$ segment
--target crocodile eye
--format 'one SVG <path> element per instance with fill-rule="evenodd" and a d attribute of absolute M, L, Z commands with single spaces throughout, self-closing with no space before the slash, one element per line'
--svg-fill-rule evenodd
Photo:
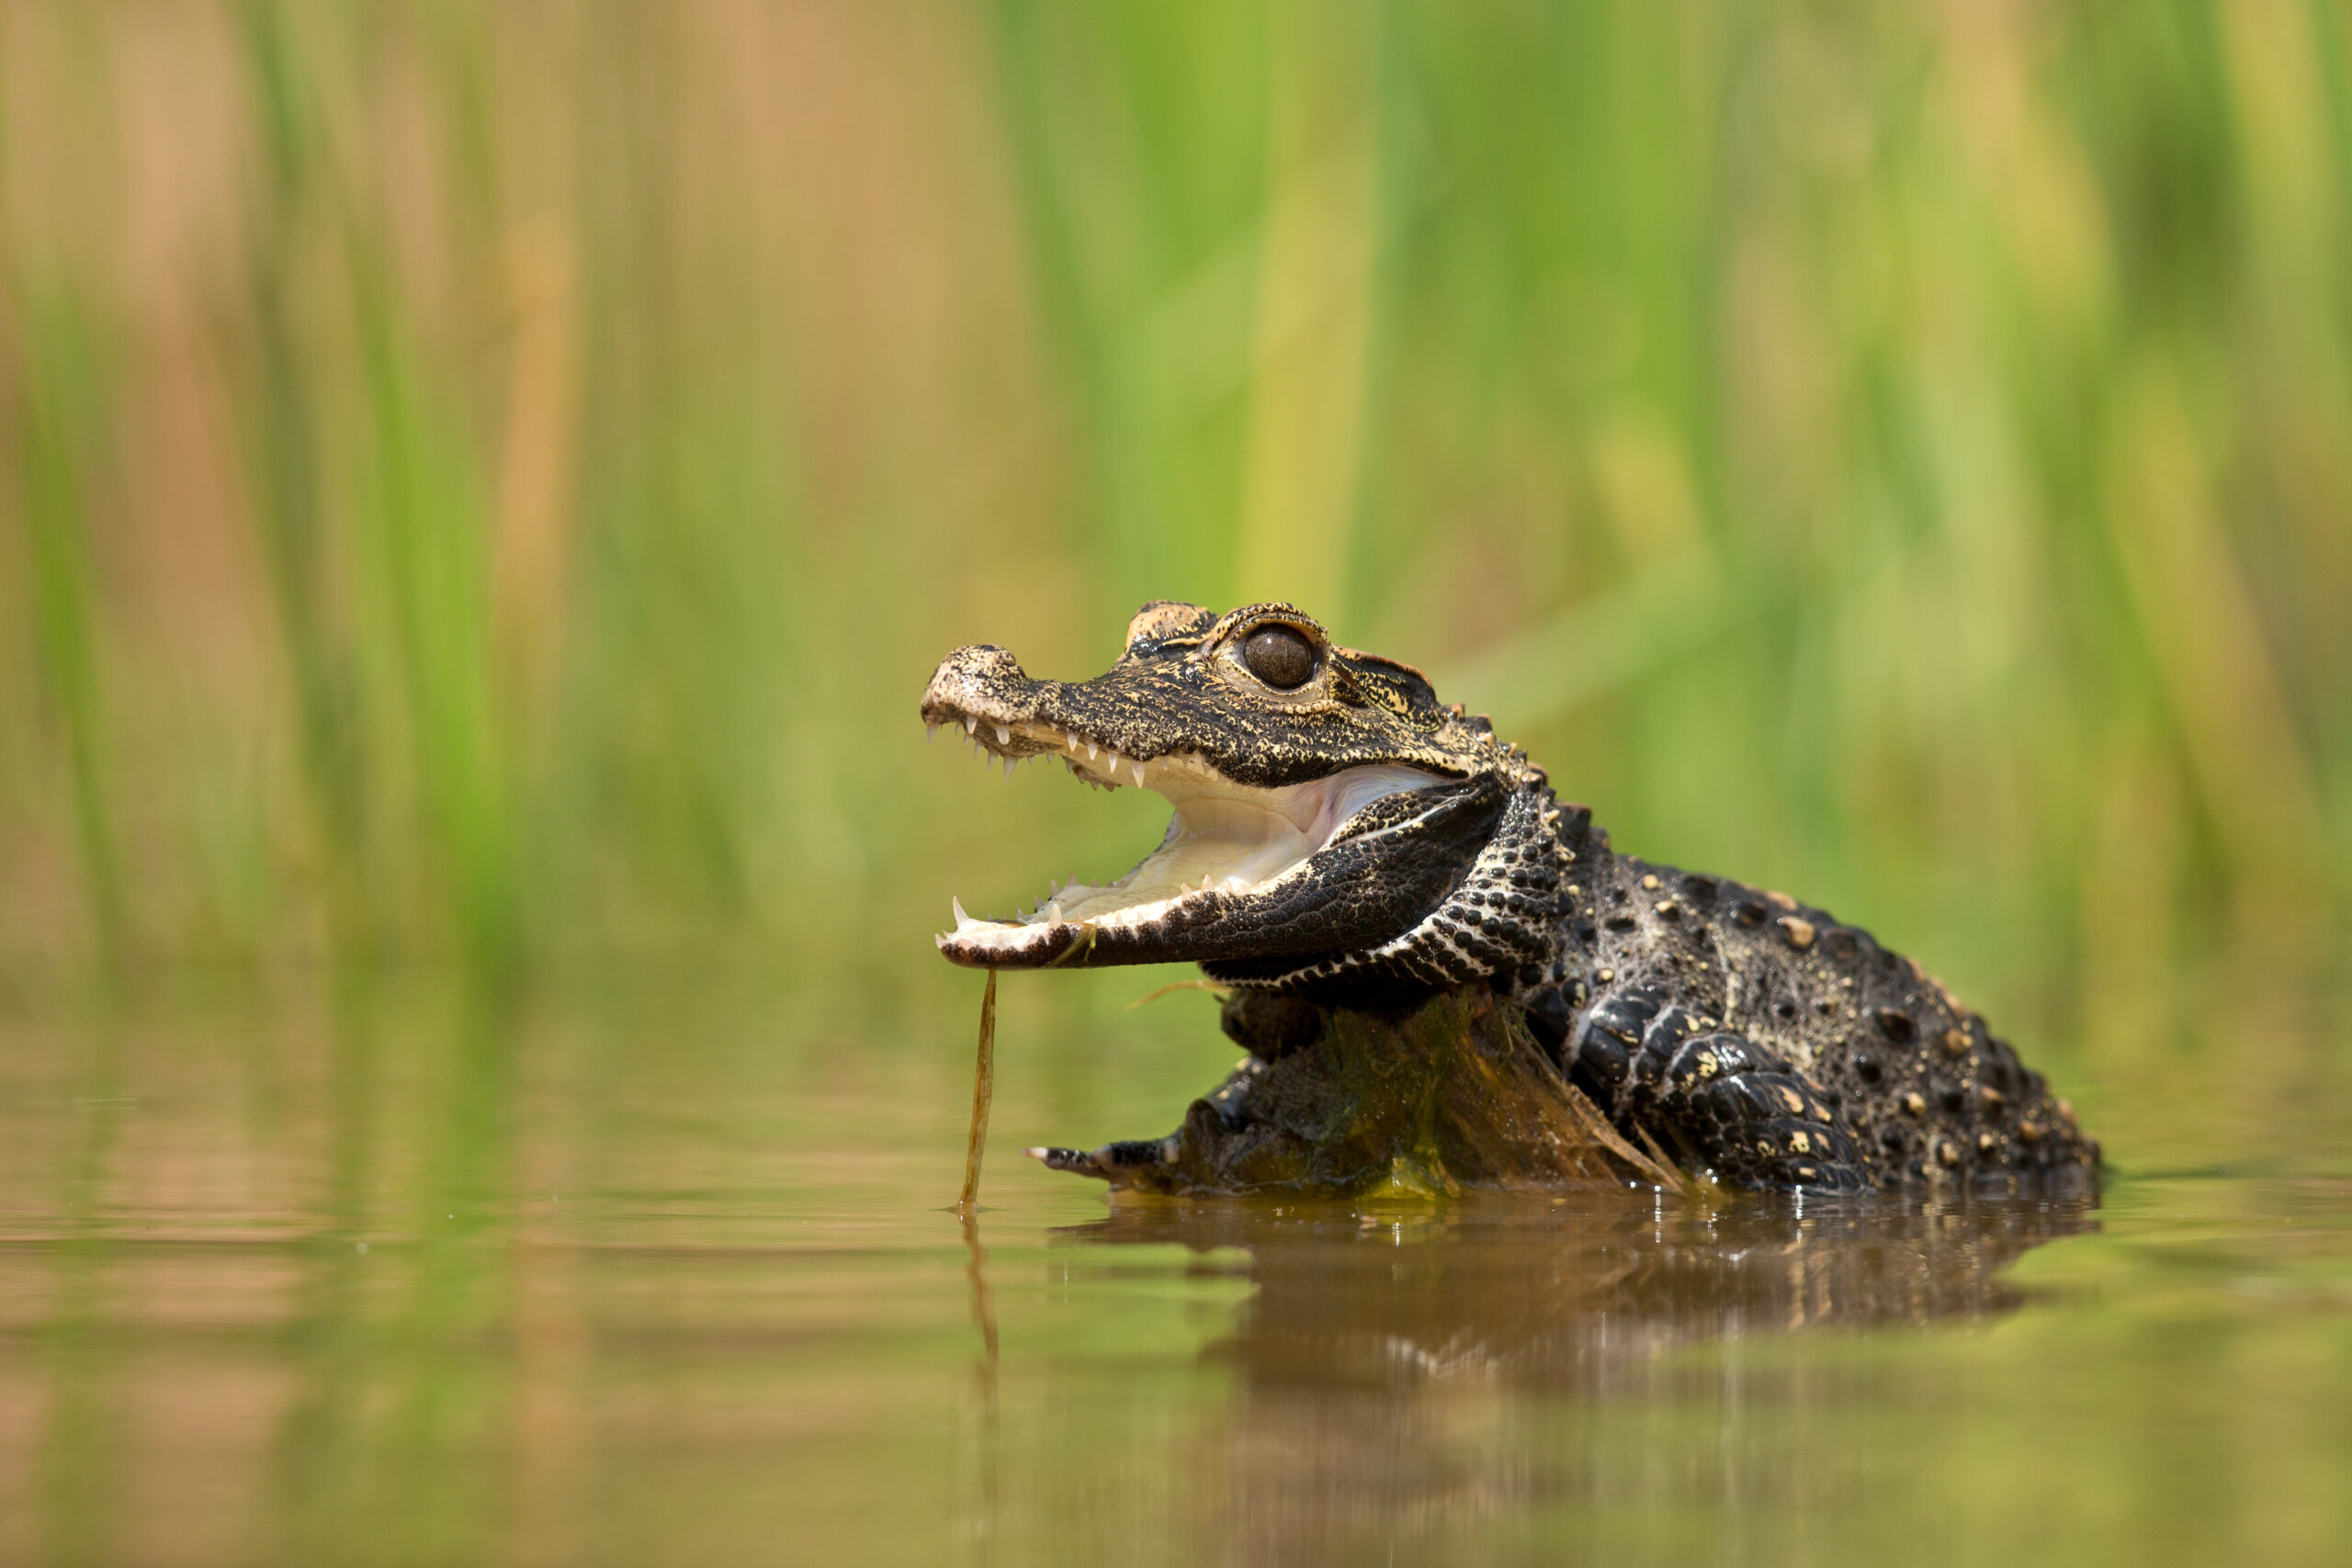
<path fill-rule="evenodd" d="M 1245 642 L 1242 652 L 1243 660 L 1253 675 L 1269 686 L 1278 690 L 1294 690 L 1306 682 L 1315 671 L 1315 656 L 1311 645 L 1297 631 L 1283 626 L 1267 626 L 1253 633 Z"/>

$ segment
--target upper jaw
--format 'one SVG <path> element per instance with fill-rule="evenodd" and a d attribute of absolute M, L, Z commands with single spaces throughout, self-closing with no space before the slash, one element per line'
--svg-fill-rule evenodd
<path fill-rule="evenodd" d="M 1185 790 L 1243 788 L 1192 737 L 1152 721 L 1155 694 L 1148 690 L 1103 693 L 1097 684 L 1032 681 L 1004 649 L 979 646 L 958 649 L 938 666 L 922 697 L 920 716 L 934 735 L 942 728 L 961 728 L 968 744 L 1012 765 L 1041 757 L 1057 757 L 1082 779 L 1103 787 L 1139 785 L 1175 796 Z"/>
<path fill-rule="evenodd" d="M 941 727 L 961 728 L 968 743 L 1003 760 L 1007 767 L 1043 755 L 1058 755 L 1081 777 L 1104 787 L 1148 782 L 1148 759 L 1160 748 L 1137 745 L 1136 735 L 1109 736 L 1107 728 L 1060 724 L 1046 711 L 1058 686 L 1028 679 L 1009 652 L 985 646 L 958 649 L 941 663 L 925 690 L 921 705 L 921 716 L 934 737 Z"/>
<path fill-rule="evenodd" d="M 934 706 L 926 701 L 922 716 L 933 739 L 940 728 L 960 729 L 967 744 L 1002 760 L 1008 771 L 1015 764 L 1043 756 L 1057 757 L 1083 780 L 1106 788 L 1126 785 L 1161 787 L 1163 782 L 1175 784 L 1177 773 L 1191 776 L 1204 784 L 1223 779 L 1201 756 L 1188 752 L 1151 761 L 1124 754 L 1114 747 L 1039 717 L 998 713 L 989 715 Z"/>

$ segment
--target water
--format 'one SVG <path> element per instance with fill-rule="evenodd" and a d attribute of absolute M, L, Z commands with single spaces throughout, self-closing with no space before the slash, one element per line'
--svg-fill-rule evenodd
<path fill-rule="evenodd" d="M 1105 1205 L 1096 1190 L 1016 1157 L 1034 1137 L 1159 1131 L 1230 1053 L 1209 1043 L 1170 1055 L 1012 1011 L 983 1214 L 968 1228 L 953 1216 L 968 1058 L 901 1030 L 821 1023 L 692 989 L 492 1014 L 397 986 L 302 1013 L 223 1005 L 15 1012 L 0 1064 L 0 1563 L 1622 1562 L 2344 1562 L 2352 1548 L 2352 1176 L 2335 1100 L 2211 1109 L 2192 1072 L 2109 1096 L 2096 1124 L 2124 1169 L 2098 1203 L 1677 1204 L 1637 1193 L 1433 1206 Z"/>

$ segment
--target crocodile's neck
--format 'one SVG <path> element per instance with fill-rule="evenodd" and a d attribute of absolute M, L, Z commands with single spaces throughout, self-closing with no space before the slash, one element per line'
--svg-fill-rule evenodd
<path fill-rule="evenodd" d="M 1581 868 L 1597 867 L 1611 858 L 1606 834 L 1594 829 L 1589 808 L 1560 805 L 1539 771 L 1532 774 L 1498 802 L 1493 829 L 1455 885 L 1416 923 L 1385 942 L 1361 949 L 1318 955 L 1213 961 L 1201 965 L 1210 978 L 1240 987 L 1262 987 L 1341 1005 L 1385 1004 L 1479 980 L 1512 993 L 1561 982 L 1566 976 Z"/>

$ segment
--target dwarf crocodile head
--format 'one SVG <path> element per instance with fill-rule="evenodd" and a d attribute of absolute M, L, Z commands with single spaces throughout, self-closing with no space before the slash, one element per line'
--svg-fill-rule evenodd
<path fill-rule="evenodd" d="M 1256 604 L 1220 615 L 1196 605 L 1148 604 L 1130 622 L 1125 653 L 1104 675 L 1076 682 L 1032 680 L 1009 652 L 989 645 L 962 648 L 943 660 L 922 698 L 922 717 L 1004 761 L 1057 758 L 1077 776 L 1102 787 L 1144 786 L 1165 795 L 1175 810 L 1162 844 L 1130 872 L 1103 885 L 1052 886 L 1035 908 L 1011 920 L 972 919 L 956 904 L 956 928 L 936 939 L 951 961 L 974 967 L 1024 968 L 1191 961 L 1228 983 L 1304 991 L 1379 983 L 1437 987 L 1550 963 L 1555 902 L 1577 849 L 1542 774 L 1517 748 L 1498 743 L 1487 720 L 1440 704 L 1427 679 L 1408 665 L 1336 645 L 1313 619 L 1286 604 Z"/>

